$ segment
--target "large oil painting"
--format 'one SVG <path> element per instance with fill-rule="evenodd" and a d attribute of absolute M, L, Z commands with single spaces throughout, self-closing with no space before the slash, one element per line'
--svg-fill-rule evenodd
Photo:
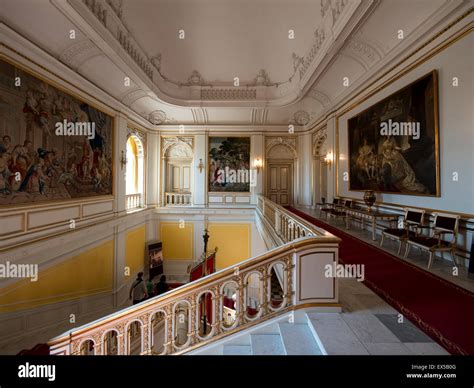
<path fill-rule="evenodd" d="M 250 167 L 250 137 L 209 137 L 209 158 L 210 162 L 209 175 L 209 192 L 250 192 L 250 182 L 252 178 Z"/>
<path fill-rule="evenodd" d="M 0 205 L 22 205 L 55 200 L 63 200 L 93 197 L 112 194 L 112 168 L 113 118 L 102 112 L 40 79 L 5 61 L 0 59 Z"/>
<path fill-rule="evenodd" d="M 433 71 L 348 120 L 348 137 L 350 168 L 349 181 L 350 190 L 372 190 L 380 192 L 428 196 L 439 196 L 439 165 L 438 98 L 437 72 Z"/>

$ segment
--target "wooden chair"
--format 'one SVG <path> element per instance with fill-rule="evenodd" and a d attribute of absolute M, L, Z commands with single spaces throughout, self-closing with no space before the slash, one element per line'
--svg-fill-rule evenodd
<path fill-rule="evenodd" d="M 323 206 L 320 209 L 320 219 L 323 213 L 324 213 L 327 220 L 328 217 L 328 214 L 334 209 L 335 209 L 338 204 L 339 204 L 339 200 L 338 198 L 334 198 L 332 203 L 327 203 Z"/>
<path fill-rule="evenodd" d="M 431 236 L 416 236 L 408 237 L 407 244 L 404 257 L 406 258 L 409 252 L 410 246 L 415 246 L 430 253 L 428 267 L 429 270 L 436 252 L 450 252 L 451 258 L 454 264 L 456 265 L 455 254 L 458 229 L 460 216 L 458 215 L 442 213 L 435 213 L 434 225 L 431 229 L 429 226 L 420 228 L 430 228 L 432 231 Z M 444 236 L 448 237 L 448 241 L 443 239 Z"/>
<path fill-rule="evenodd" d="M 337 222 L 337 219 L 341 218 L 345 221 L 346 213 L 346 209 L 348 209 L 352 207 L 353 200 L 345 200 L 343 204 L 339 203 L 341 204 L 336 205 L 334 209 L 332 209 L 329 213 L 330 216 L 335 218 Z"/>
<path fill-rule="evenodd" d="M 420 228 L 422 224 L 425 211 L 416 209 L 405 208 L 405 212 L 402 223 L 402 227 L 392 228 L 387 228 L 382 231 L 382 236 L 380 244 L 380 248 L 383 246 L 384 238 L 385 237 L 399 242 L 399 246 L 397 254 L 400 254 L 402 248 L 402 244 L 410 237 L 417 236 Z"/>

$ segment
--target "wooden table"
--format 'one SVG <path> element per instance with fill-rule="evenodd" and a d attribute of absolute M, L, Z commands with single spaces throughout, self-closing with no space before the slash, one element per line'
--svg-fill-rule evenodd
<path fill-rule="evenodd" d="M 392 222 L 398 222 L 398 216 L 393 214 L 379 212 L 373 210 L 369 211 L 366 209 L 358 209 L 346 208 L 346 228 L 349 229 L 350 221 L 350 217 L 360 217 L 362 222 L 362 227 L 365 227 L 364 220 L 370 220 L 372 223 L 372 240 L 376 241 L 376 224 L 378 219 L 383 220 L 388 220 Z"/>

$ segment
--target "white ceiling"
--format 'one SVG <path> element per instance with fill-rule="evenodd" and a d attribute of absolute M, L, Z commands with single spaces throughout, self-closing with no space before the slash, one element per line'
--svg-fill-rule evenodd
<path fill-rule="evenodd" d="M 289 123 L 296 123 L 303 118 L 302 123 L 309 125 L 358 85 L 408 50 L 447 17 L 450 12 L 466 5 L 467 1 L 429 0 L 128 0 L 97 1 L 108 14 L 105 26 L 87 5 L 95 0 L 52 0 L 48 1 L 24 0 L 2 0 L 0 15 L 6 25 L 43 49 L 143 117 L 161 124 L 228 125 L 266 125 L 274 131 L 279 125 L 283 131 Z M 252 100 L 233 96 L 233 77 L 239 77 L 242 86 L 252 82 L 262 68 L 269 76 L 267 86 L 255 87 L 257 97 Z M 212 94 L 225 87 L 232 95 L 218 94 L 214 99 L 202 100 L 201 86 L 189 84 L 188 79 L 195 69 L 202 77 L 201 84 L 212 83 Z M 130 46 L 136 53 L 129 52 L 119 43 L 118 31 L 125 31 Z M 300 63 L 295 72 L 293 53 L 307 61 L 306 72 Z M 316 30 L 325 30 L 325 41 L 317 46 Z M 161 63 L 155 67 L 150 59 L 161 53 Z M 69 29 L 76 29 L 76 39 L 70 40 Z M 185 40 L 178 40 L 179 29 L 185 30 Z M 295 40 L 287 39 L 290 28 L 295 31 Z M 343 86 L 342 77 L 350 78 L 350 87 Z M 404 32 L 404 40 L 398 39 L 397 34 L 401 28 Z M 124 77 L 130 77 L 130 86 L 124 85 Z M 271 83 L 285 82 L 277 87 Z M 287 80 L 294 74 L 292 81 Z"/>
<path fill-rule="evenodd" d="M 162 53 L 162 73 L 171 79 L 185 82 L 193 70 L 197 70 L 205 80 L 215 84 L 221 82 L 231 82 L 234 77 L 239 77 L 242 83 L 253 81 L 260 69 L 265 69 L 273 82 L 287 81 L 294 72 L 292 54 L 294 52 L 302 56 L 311 45 L 315 27 L 321 23 L 321 18 L 319 1 L 309 0 L 292 0 L 291 4 L 286 0 L 224 0 L 205 0 L 201 1 L 179 0 L 124 0 L 123 6 L 122 20 L 138 43 L 150 57 Z M 185 32 L 184 40 L 178 37 L 180 29 Z M 294 31 L 294 39 L 289 39 L 289 29 Z"/>

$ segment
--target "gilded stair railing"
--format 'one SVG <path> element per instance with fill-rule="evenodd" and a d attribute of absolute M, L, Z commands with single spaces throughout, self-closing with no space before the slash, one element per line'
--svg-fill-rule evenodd
<path fill-rule="evenodd" d="M 147 355 L 181 354 L 210 343 L 288 311 L 307 306 L 337 303 L 337 280 L 324 277 L 323 266 L 337 260 L 339 239 L 325 231 L 315 227 L 262 196 L 258 196 L 257 215 L 263 217 L 276 236 L 282 241 L 282 245 L 261 255 L 244 261 L 161 295 L 66 332 L 50 341 L 51 354 L 68 355 L 93 354 L 97 355 L 128 354 L 139 345 L 140 354 Z M 279 273 L 283 273 L 283 284 L 279 285 L 282 297 L 275 300 L 271 277 L 274 266 L 278 266 Z M 252 307 L 248 304 L 250 299 L 247 291 L 251 288 L 255 297 L 255 286 L 259 289 L 258 301 L 253 300 Z"/>

